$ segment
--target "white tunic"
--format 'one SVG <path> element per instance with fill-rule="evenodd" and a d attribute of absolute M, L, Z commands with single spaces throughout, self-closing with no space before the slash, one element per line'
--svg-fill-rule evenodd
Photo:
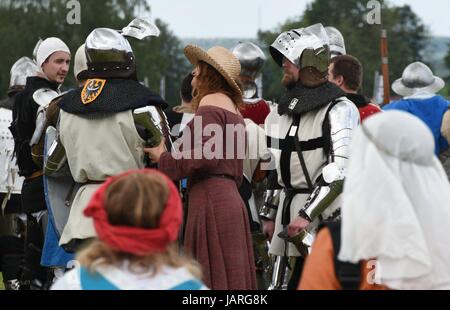
<path fill-rule="evenodd" d="M 60 139 L 65 149 L 71 173 L 76 182 L 83 183 L 90 181 L 103 181 L 107 178 L 121 173 L 131 169 L 144 169 L 144 141 L 137 132 L 131 110 L 118 113 L 102 118 L 91 119 L 71 114 L 61 110 L 60 119 Z M 83 212 L 93 194 L 100 185 L 96 184 L 88 184 L 80 188 L 76 194 L 71 207 L 69 218 L 60 240 L 60 245 L 66 244 L 72 239 L 84 239 L 96 236 L 92 221 L 93 220 L 84 216 Z"/>
<path fill-rule="evenodd" d="M 285 187 L 282 176 L 283 173 L 290 175 L 291 186 L 296 189 L 307 189 L 308 185 L 299 160 L 295 147 L 292 147 L 292 152 L 287 156 L 282 158 L 282 152 L 279 147 L 282 143 L 286 142 L 286 138 L 295 135 L 295 129 L 291 128 L 293 117 L 286 115 L 279 115 L 277 109 L 272 109 L 265 122 L 265 129 L 267 137 L 270 141 L 269 145 L 269 149 L 275 162 L 279 185 Z M 319 109 L 302 114 L 299 125 L 298 134 L 299 141 L 306 142 L 323 137 L 322 126 L 331 102 L 329 104 Z M 284 190 L 281 194 L 279 206 L 275 222 L 275 229 L 269 251 L 272 254 L 282 256 L 286 254 L 288 256 L 300 256 L 300 254 L 292 243 L 288 243 L 288 248 L 285 254 L 285 241 L 277 236 L 283 230 L 283 226 L 281 222 L 282 216 L 283 203 L 286 197 Z M 308 172 L 313 185 L 322 172 L 322 168 L 327 164 L 327 157 L 322 147 L 310 150 L 304 150 L 303 155 Z M 294 218 L 305 204 L 310 194 L 296 194 L 292 201 L 290 209 L 290 220 Z M 329 208 L 334 210 L 340 202 L 339 196 Z"/>

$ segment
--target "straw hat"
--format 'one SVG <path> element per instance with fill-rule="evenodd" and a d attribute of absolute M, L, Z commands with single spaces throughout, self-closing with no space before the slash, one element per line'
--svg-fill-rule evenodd
<path fill-rule="evenodd" d="M 404 70 L 402 74 L 402 78 L 397 79 L 392 85 L 392 89 L 398 94 L 402 96 L 411 96 L 418 92 L 425 92 L 436 93 L 444 87 L 445 83 L 440 77 L 434 76 L 430 68 L 426 65 L 421 62 L 413 62 L 407 66 Z"/>
<path fill-rule="evenodd" d="M 197 46 L 193 45 L 188 45 L 184 48 L 184 52 L 189 61 L 195 66 L 197 65 L 200 60 L 207 63 L 217 70 L 226 80 L 231 87 L 237 92 L 241 93 L 241 90 L 238 85 L 236 81 L 239 79 L 239 75 L 241 71 L 241 66 L 239 60 L 234 56 L 232 52 L 225 48 L 220 46 L 215 46 L 206 51 Z"/>

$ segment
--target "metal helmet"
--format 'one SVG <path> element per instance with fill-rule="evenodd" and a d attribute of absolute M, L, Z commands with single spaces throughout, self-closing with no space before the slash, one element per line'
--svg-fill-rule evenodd
<path fill-rule="evenodd" d="M 242 42 L 237 45 L 232 49 L 232 53 L 238 58 L 241 64 L 241 76 L 244 76 L 254 80 L 258 74 L 261 70 L 265 62 L 266 58 L 263 51 L 255 44 L 251 42 Z"/>
<path fill-rule="evenodd" d="M 406 67 L 402 73 L 402 77 L 396 80 L 392 85 L 392 89 L 398 94 L 402 96 L 411 96 L 418 92 L 436 93 L 444 87 L 445 83 L 443 79 L 439 77 L 434 75 L 432 71 L 428 66 L 421 62 L 413 62 Z"/>
<path fill-rule="evenodd" d="M 79 81 L 87 79 L 87 75 L 88 71 L 86 55 L 85 50 L 85 44 L 84 44 L 80 46 L 76 52 L 74 60 L 74 73 L 75 79 Z"/>
<path fill-rule="evenodd" d="M 270 53 L 275 62 L 281 67 L 284 57 L 290 61 L 300 69 L 307 67 L 314 67 L 320 72 L 325 72 L 328 68 L 330 54 L 329 49 L 329 42 L 328 37 L 321 23 L 304 28 L 294 29 L 281 33 L 272 44 L 270 47 Z"/>
<path fill-rule="evenodd" d="M 331 57 L 334 57 L 340 55 L 345 55 L 346 53 L 345 42 L 343 37 L 340 31 L 334 27 L 330 26 L 326 26 L 325 30 L 328 36 L 330 45 L 330 49 Z"/>
<path fill-rule="evenodd" d="M 142 18 L 136 18 L 131 21 L 128 25 L 121 30 L 117 31 L 124 36 L 131 37 L 136 38 L 134 39 L 142 40 L 148 37 L 153 37 L 151 36 L 157 37 L 160 35 L 160 31 L 158 27 L 148 19 Z"/>
<path fill-rule="evenodd" d="M 129 42 L 125 37 L 115 30 L 108 28 L 95 28 L 88 36 L 85 43 L 85 50 L 89 74 L 89 77 L 101 77 L 105 78 L 110 77 L 118 77 L 127 78 L 135 74 L 136 68 L 135 57 Z"/>
<path fill-rule="evenodd" d="M 251 42 L 241 42 L 232 49 L 232 53 L 239 59 L 241 66 L 240 81 L 242 85 L 243 90 L 242 91 L 245 99 L 253 98 L 257 93 L 257 86 L 255 80 L 263 67 L 265 62 L 266 58 L 263 51 L 255 44 Z"/>
<path fill-rule="evenodd" d="M 36 62 L 37 55 L 37 52 L 40 46 L 43 41 L 42 38 L 39 38 L 39 39 L 36 44 L 33 50 L 33 58 Z"/>
<path fill-rule="evenodd" d="M 31 59 L 27 57 L 22 57 L 15 62 L 11 68 L 10 75 L 10 80 L 9 91 L 12 91 L 13 89 L 20 88 L 25 86 L 27 77 L 36 76 L 39 71 L 37 64 Z"/>

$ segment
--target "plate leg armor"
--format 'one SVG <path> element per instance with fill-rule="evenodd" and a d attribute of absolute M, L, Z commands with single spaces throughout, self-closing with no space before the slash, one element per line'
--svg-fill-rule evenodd
<path fill-rule="evenodd" d="M 274 265 L 273 269 L 272 280 L 268 290 L 287 290 L 289 281 L 292 273 L 291 259 L 289 257 L 281 256 L 276 256 Z"/>

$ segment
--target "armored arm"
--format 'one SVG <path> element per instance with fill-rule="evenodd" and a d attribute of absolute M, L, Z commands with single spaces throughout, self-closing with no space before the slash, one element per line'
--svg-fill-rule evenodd
<path fill-rule="evenodd" d="M 142 139 L 146 141 L 146 147 L 155 147 L 159 145 L 163 137 L 165 138 L 166 142 L 166 149 L 170 150 L 172 145 L 170 134 L 169 126 L 165 115 L 161 108 L 153 106 L 148 106 L 134 110 L 133 115 L 134 121 L 139 134 Z"/>
<path fill-rule="evenodd" d="M 270 170 L 268 173 L 268 183 L 267 188 L 264 194 L 264 204 L 261 208 L 259 215 L 263 220 L 274 221 L 276 217 L 280 199 L 280 196 L 282 189 L 278 184 L 277 179 L 277 174 L 276 170 Z"/>
<path fill-rule="evenodd" d="M 43 156 L 44 138 L 46 130 L 48 121 L 47 120 L 47 110 L 52 103 L 54 103 L 56 98 L 60 99 L 62 95 L 59 95 L 58 92 L 48 89 L 39 89 L 33 93 L 33 99 L 38 106 L 39 106 L 36 114 L 35 123 L 35 129 L 29 144 L 31 148 L 31 152 L 32 158 L 35 164 L 39 167 L 43 167 Z"/>
<path fill-rule="evenodd" d="M 342 192 L 348 158 L 349 158 L 349 149 L 353 132 L 359 124 L 359 114 L 357 109 L 353 103 L 345 98 L 334 105 L 330 110 L 328 115 L 330 136 L 329 134 L 328 164 L 322 169 L 322 179 L 316 187 L 308 199 L 304 207 L 299 211 L 299 215 L 311 222 L 317 219 L 321 220 L 334 217 L 337 210 L 326 210 L 340 194 Z"/>
<path fill-rule="evenodd" d="M 65 149 L 59 138 L 59 134 L 56 128 L 52 126 L 48 126 L 46 130 L 46 139 L 48 139 L 47 143 L 51 143 L 44 160 L 44 175 L 49 176 L 53 175 L 54 173 L 58 171 L 64 166 L 67 161 L 66 152 L 65 154 Z"/>

